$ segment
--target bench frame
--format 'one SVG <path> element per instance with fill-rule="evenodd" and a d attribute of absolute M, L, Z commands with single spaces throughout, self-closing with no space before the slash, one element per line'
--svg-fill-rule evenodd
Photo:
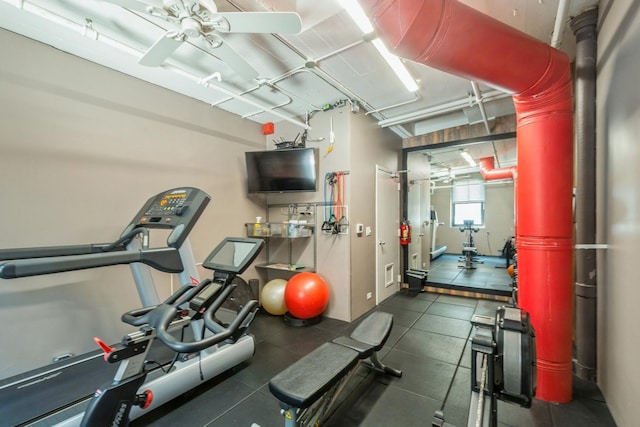
<path fill-rule="evenodd" d="M 349 337 L 341 336 L 311 352 L 272 379 L 269 384 L 270 391 L 280 400 L 281 412 L 285 420 L 284 427 L 297 427 L 322 425 L 327 418 L 335 411 L 339 399 L 346 386 L 362 364 L 386 374 L 398 377 L 402 377 L 402 371 L 384 365 L 377 357 L 377 352 L 382 348 L 390 333 L 394 317 L 388 313 L 377 311 L 367 316 L 356 328 Z M 316 386 L 317 390 L 309 391 L 309 398 L 297 397 L 292 389 L 290 396 L 286 388 L 289 380 L 294 377 L 299 377 L 302 370 L 307 366 L 321 367 L 327 353 L 335 352 L 341 358 L 338 366 L 332 365 L 331 378 L 324 378 L 324 382 L 317 379 L 316 384 L 310 379 L 311 385 Z M 339 372 L 333 374 L 334 370 Z"/>

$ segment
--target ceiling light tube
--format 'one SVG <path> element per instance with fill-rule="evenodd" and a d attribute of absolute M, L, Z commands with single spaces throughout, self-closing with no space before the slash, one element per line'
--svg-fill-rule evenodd
<path fill-rule="evenodd" d="M 374 29 L 369 19 L 358 2 L 357 0 L 344 0 L 343 3 L 345 9 L 350 16 L 356 24 L 365 35 L 373 32 Z"/>
<path fill-rule="evenodd" d="M 372 43 L 400 80 L 409 92 L 414 92 L 418 90 L 418 86 L 413 78 L 401 60 L 396 56 L 390 53 L 380 38 L 373 39 Z"/>
<path fill-rule="evenodd" d="M 470 155 L 469 153 L 465 151 L 461 151 L 460 153 L 462 157 L 466 160 L 469 165 L 473 167 L 477 166 L 476 162 L 474 160 Z"/>
<path fill-rule="evenodd" d="M 417 92 L 418 86 L 402 61 L 396 56 L 390 53 L 380 38 L 373 38 L 371 41 L 383 58 L 388 64 L 409 92 Z M 369 19 L 361 7 L 357 0 L 347 0 L 343 2 L 344 8 L 365 36 L 366 35 L 373 33 L 374 29 Z"/>

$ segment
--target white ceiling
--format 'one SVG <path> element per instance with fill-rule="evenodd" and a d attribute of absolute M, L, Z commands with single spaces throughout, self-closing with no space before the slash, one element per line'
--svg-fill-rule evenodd
<path fill-rule="evenodd" d="M 259 123 L 287 120 L 303 126 L 306 113 L 344 100 L 403 137 L 415 136 L 445 128 L 483 121 L 471 82 L 409 61 L 404 61 L 420 87 L 417 93 L 409 93 L 395 76 L 370 42 L 363 40 L 362 34 L 337 0 L 214 0 L 219 12 L 278 12 L 293 11 L 300 15 L 303 30 L 297 34 L 224 34 L 224 38 L 258 73 L 258 79 L 247 79 L 216 57 L 216 52 L 202 38 L 188 39 L 159 67 L 148 67 L 137 64 L 141 56 L 169 30 L 176 30 L 175 24 L 139 11 L 132 11 L 105 1 L 93 0 L 0 0 L 0 27 L 49 44 L 59 49 L 189 96 Z M 560 0 L 460 0 L 467 4 L 547 43 L 551 41 Z M 479 91 L 489 118 L 513 113 L 511 97 L 480 84 Z M 561 19 L 561 49 L 573 58 L 575 46 L 574 37 L 566 24 L 569 17 L 595 4 L 598 0 L 568 0 L 569 10 Z M 505 147 L 506 142 L 490 144 L 488 156 Z M 445 155 L 434 162 L 445 163 Z M 138 0 L 121 0 L 133 4 Z M 139 0 L 154 3 L 161 0 Z"/>

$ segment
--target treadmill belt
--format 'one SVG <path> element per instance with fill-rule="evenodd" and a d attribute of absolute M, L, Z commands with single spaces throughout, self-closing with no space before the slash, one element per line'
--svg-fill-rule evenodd
<path fill-rule="evenodd" d="M 112 382 L 119 365 L 105 362 L 101 351 L 96 351 L 81 356 L 77 356 L 30 372 L 0 381 L 0 410 L 1 418 L 0 425 L 17 426 L 55 412 L 80 401 L 90 398 L 98 388 Z M 158 340 L 154 340 L 147 359 L 163 365 L 169 363 L 173 358 L 175 353 Z M 154 370 L 154 366 L 149 366 L 149 370 Z"/>
<path fill-rule="evenodd" d="M 91 396 L 99 386 L 112 379 L 118 366 L 117 364 L 109 364 L 105 362 L 101 352 L 94 355 L 87 355 L 78 360 L 84 360 L 69 367 L 69 360 L 62 364 L 56 370 L 56 365 L 51 365 L 47 367 L 38 374 L 31 375 L 27 378 L 14 377 L 7 380 L 0 388 L 0 409 L 3 424 L 16 426 Z"/>

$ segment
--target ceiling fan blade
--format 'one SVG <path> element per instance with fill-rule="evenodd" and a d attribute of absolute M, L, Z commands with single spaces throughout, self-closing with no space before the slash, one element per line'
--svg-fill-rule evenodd
<path fill-rule="evenodd" d="M 153 8 L 156 10 L 163 10 L 162 0 L 102 0 L 102 1 L 116 5 L 122 7 L 126 9 L 143 13 L 149 13 L 149 7 Z"/>
<path fill-rule="evenodd" d="M 238 52 L 229 45 L 230 44 L 223 40 L 221 44 L 213 50 L 213 54 L 246 79 L 251 80 L 258 76 L 257 70 L 250 65 Z"/>
<path fill-rule="evenodd" d="M 230 12 L 226 13 L 217 13 L 215 17 L 224 18 L 220 27 L 214 22 L 215 29 L 221 32 L 244 33 L 293 33 L 295 34 L 300 32 L 302 28 L 301 20 L 298 14 L 293 12 Z"/>
<path fill-rule="evenodd" d="M 139 64 L 146 66 L 159 66 L 183 43 L 185 35 L 171 31 L 170 31 L 155 42 L 139 60 Z"/>

